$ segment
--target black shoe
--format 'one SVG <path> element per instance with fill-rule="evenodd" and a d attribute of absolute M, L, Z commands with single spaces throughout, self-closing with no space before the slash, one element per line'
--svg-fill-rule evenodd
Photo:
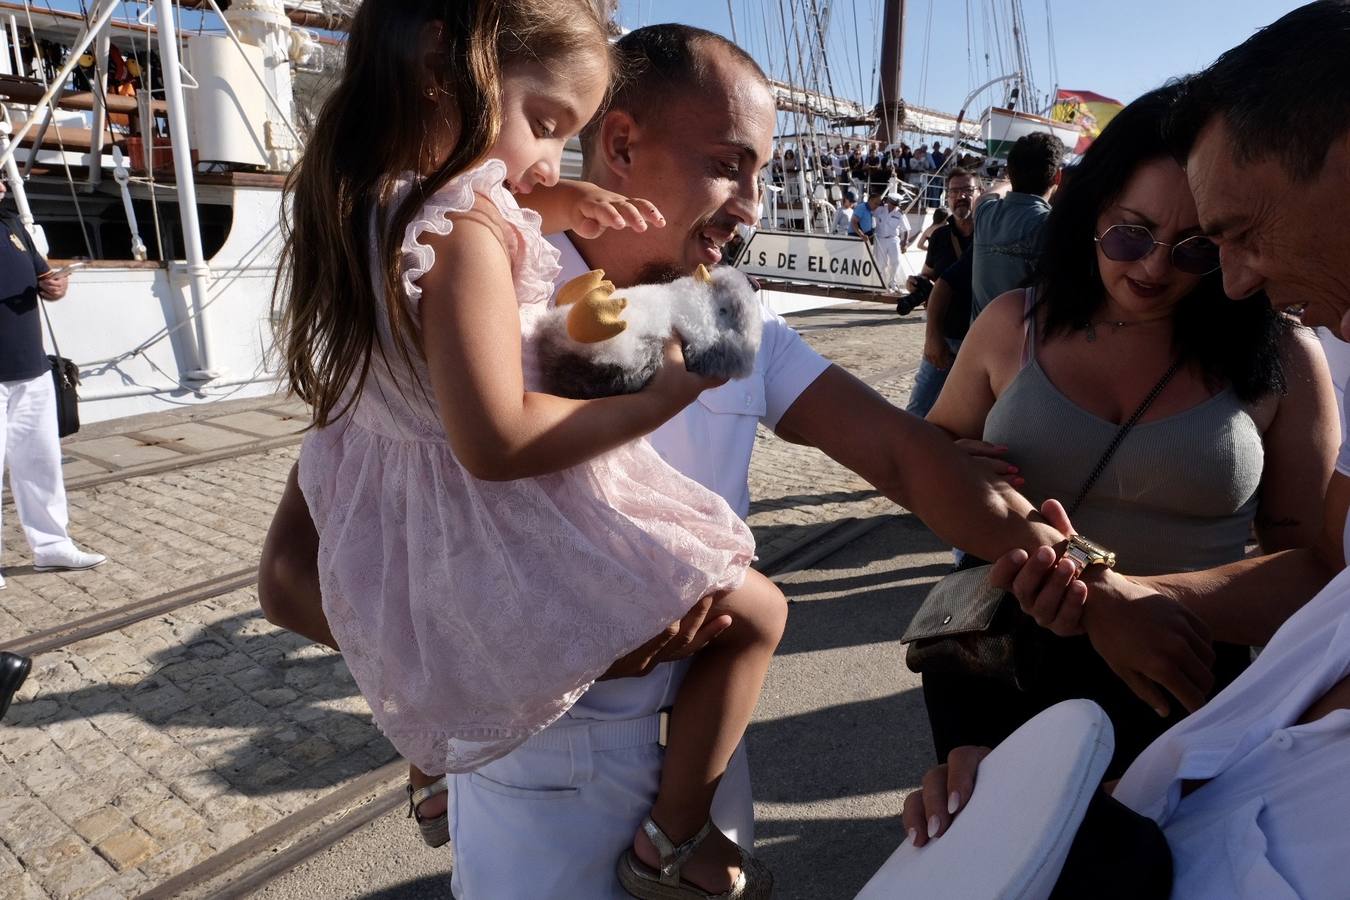
<path fill-rule="evenodd" d="M 25 681 L 31 669 L 31 659 L 10 652 L 0 651 L 0 720 L 4 717 L 15 694 Z"/>

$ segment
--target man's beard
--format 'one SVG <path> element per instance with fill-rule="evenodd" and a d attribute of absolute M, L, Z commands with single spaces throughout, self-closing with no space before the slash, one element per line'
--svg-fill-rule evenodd
<path fill-rule="evenodd" d="M 670 261 L 655 261 L 645 265 L 638 270 L 634 280 L 634 284 L 662 284 L 674 281 L 690 273 L 683 271 L 679 265 Z"/>
<path fill-rule="evenodd" d="M 952 210 L 952 214 L 954 218 L 964 221 L 970 217 L 972 213 L 972 208 L 971 204 L 967 203 L 962 205 L 955 205 Z"/>

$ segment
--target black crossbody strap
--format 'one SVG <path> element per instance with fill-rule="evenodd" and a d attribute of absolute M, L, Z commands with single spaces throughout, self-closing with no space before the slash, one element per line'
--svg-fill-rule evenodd
<path fill-rule="evenodd" d="M 1104 451 L 1096 466 L 1089 475 L 1071 506 L 1067 510 L 1067 514 L 1071 517 L 1100 477 L 1111 459 L 1127 435 L 1169 383 L 1179 369 L 1182 361 L 1179 357 L 1172 364 L 1130 417 L 1120 427 L 1110 443 Z"/>

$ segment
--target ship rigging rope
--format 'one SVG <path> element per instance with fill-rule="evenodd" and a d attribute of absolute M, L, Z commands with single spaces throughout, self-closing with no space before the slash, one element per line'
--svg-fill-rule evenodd
<path fill-rule="evenodd" d="M 854 36 L 855 50 L 854 59 L 857 76 L 858 97 L 862 103 L 866 104 L 867 89 L 864 83 L 862 73 L 863 57 L 861 52 L 860 31 L 857 9 L 857 0 L 852 0 L 852 6 L 853 18 L 850 29 Z"/>
<path fill-rule="evenodd" d="M 933 19 L 935 0 L 929 0 L 925 30 L 923 59 L 919 87 L 919 104 L 926 106 L 928 81 L 930 68 Z"/>
<path fill-rule="evenodd" d="M 67 183 L 80 227 L 82 238 L 90 258 L 95 256 L 82 212 L 67 158 L 59 124 L 55 133 L 58 149 Z M 46 61 L 41 52 L 33 20 L 29 0 L 24 0 L 25 14 L 34 50 L 34 54 L 44 89 L 49 88 Z M 40 134 L 35 135 L 27 170 L 31 171 L 32 161 L 36 159 L 41 147 Z M 50 122 L 56 119 L 56 98 L 53 97 L 47 115 Z M 54 19 L 57 18 L 48 0 L 47 6 Z M 86 24 L 89 20 L 86 11 Z M 81 0 L 82 12 L 84 4 Z"/>
<path fill-rule="evenodd" d="M 1060 87 L 1059 74 L 1057 62 L 1057 52 L 1054 34 L 1053 16 L 1051 0 L 1045 0 L 1046 22 L 1047 39 L 1049 60 L 1049 71 L 1053 88 L 1051 103 L 1058 98 L 1058 91 Z"/>

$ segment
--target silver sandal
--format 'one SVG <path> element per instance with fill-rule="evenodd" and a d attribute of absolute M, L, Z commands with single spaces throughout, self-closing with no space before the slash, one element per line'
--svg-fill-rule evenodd
<path fill-rule="evenodd" d="M 639 860 L 633 850 L 626 851 L 619 861 L 617 873 L 620 883 L 629 894 L 641 900 L 767 900 L 772 894 L 773 878 L 767 867 L 739 847 L 740 871 L 732 885 L 725 893 L 711 894 L 681 879 L 682 867 L 697 847 L 712 831 L 712 821 L 707 822 L 694 837 L 677 847 L 648 816 L 642 823 L 642 828 L 659 853 L 660 869 L 654 870 Z"/>
<path fill-rule="evenodd" d="M 449 842 L 450 838 L 448 826 L 448 810 L 437 817 L 424 820 L 416 809 L 425 801 L 438 794 L 447 793 L 448 789 L 445 776 L 443 776 L 434 782 L 422 788 L 414 790 L 411 784 L 405 785 L 409 802 L 408 816 L 415 819 L 424 842 L 429 846 L 434 848 L 442 846 Z"/>

